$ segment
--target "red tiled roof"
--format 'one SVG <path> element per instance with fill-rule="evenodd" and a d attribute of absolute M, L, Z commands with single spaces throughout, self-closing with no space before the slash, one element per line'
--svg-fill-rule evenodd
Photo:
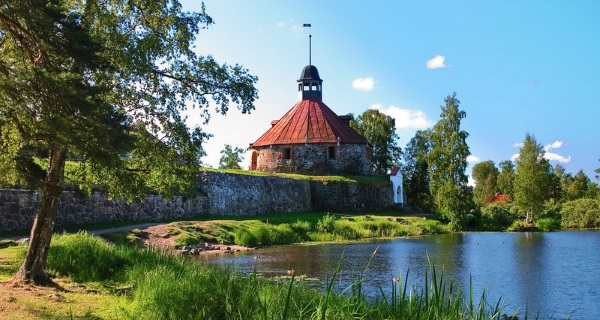
<path fill-rule="evenodd" d="M 270 129 L 266 132 L 255 142 L 250 146 L 257 147 L 271 145 L 308 143 L 337 143 L 339 138 L 339 143 L 350 144 L 368 144 L 367 140 L 356 132 L 346 124 L 328 107 L 322 101 L 314 100 L 302 100 L 295 105 L 278 121 L 273 121 Z"/>
<path fill-rule="evenodd" d="M 396 176 L 400 170 L 401 169 L 397 166 L 393 166 L 395 167 L 392 167 L 391 172 L 388 174 L 391 176 Z"/>

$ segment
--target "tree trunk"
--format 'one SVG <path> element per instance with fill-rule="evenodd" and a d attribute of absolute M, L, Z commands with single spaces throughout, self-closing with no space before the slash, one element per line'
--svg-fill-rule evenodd
<path fill-rule="evenodd" d="M 46 176 L 39 207 L 36 212 L 34 221 L 29 240 L 28 248 L 25 260 L 14 278 L 15 281 L 25 281 L 40 285 L 55 285 L 46 272 L 46 263 L 51 241 L 56 216 L 61 194 L 63 189 L 64 170 L 66 158 L 66 150 L 58 146 L 53 146 L 50 152 Z"/>

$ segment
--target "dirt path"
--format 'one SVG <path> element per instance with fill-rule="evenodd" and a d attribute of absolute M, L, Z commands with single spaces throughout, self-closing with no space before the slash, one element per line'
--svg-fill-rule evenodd
<path fill-rule="evenodd" d="M 95 230 L 90 230 L 82 229 L 80 230 L 85 230 L 94 235 L 106 234 L 109 233 L 129 231 L 134 229 L 138 229 L 143 230 L 155 226 L 168 224 L 166 223 L 145 223 L 141 224 L 137 224 L 111 228 Z M 0 236 L 0 240 L 18 240 L 30 237 L 27 233 L 22 235 L 10 236 Z"/>

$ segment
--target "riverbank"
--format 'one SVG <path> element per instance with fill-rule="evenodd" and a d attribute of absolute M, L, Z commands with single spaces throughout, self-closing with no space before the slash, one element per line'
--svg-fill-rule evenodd
<path fill-rule="evenodd" d="M 182 256 L 166 255 L 158 250 L 122 245 L 115 245 L 87 234 L 79 234 L 55 236 L 48 259 L 48 268 L 63 290 L 33 287 L 16 287 L 8 282 L 0 282 L 0 312 L 9 319 L 71 318 L 92 319 L 175 319 L 187 318 L 220 319 L 238 318 L 247 319 L 347 319 L 351 318 L 370 319 L 463 319 L 475 314 L 480 319 L 497 319 L 502 311 L 494 301 L 474 300 L 466 294 L 450 290 L 433 267 L 429 270 L 430 280 L 421 287 L 432 289 L 423 291 L 413 287 L 405 288 L 403 281 L 395 281 L 396 291 L 375 301 L 366 300 L 361 288 L 363 280 L 358 278 L 343 294 L 332 292 L 330 283 L 325 291 L 313 289 L 295 278 L 266 279 L 256 273 L 243 274 L 218 268 L 209 268 Z M 0 249 L 0 281 L 5 281 L 15 272 L 26 248 L 22 245 Z M 332 270 L 330 282 L 337 278 L 338 267 Z"/>
<path fill-rule="evenodd" d="M 448 227 L 439 221 L 425 216 L 405 215 L 401 216 L 393 212 L 386 212 L 370 214 L 344 214 L 310 212 L 299 214 L 277 214 L 259 217 L 245 217 L 199 221 L 180 221 L 112 232 L 101 232 L 101 236 L 112 242 L 121 244 L 126 243 L 146 246 L 177 253 L 200 255 L 206 254 L 229 253 L 252 250 L 264 246 L 300 243 L 342 241 L 381 238 L 390 238 L 445 233 L 449 232 Z"/>

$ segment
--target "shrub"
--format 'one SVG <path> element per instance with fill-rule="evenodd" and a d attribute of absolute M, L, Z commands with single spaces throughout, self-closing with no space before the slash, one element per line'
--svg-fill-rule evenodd
<path fill-rule="evenodd" d="M 307 221 L 303 221 L 298 219 L 298 220 L 290 225 L 290 226 L 297 234 L 305 236 L 312 228 L 311 224 Z"/>
<path fill-rule="evenodd" d="M 560 230 L 561 224 L 560 220 L 553 218 L 545 217 L 547 218 L 542 218 L 538 219 L 535 221 L 536 227 L 538 230 L 545 231 L 555 231 Z"/>
<path fill-rule="evenodd" d="M 244 229 L 237 229 L 235 233 L 235 243 L 243 246 L 250 247 L 254 247 L 258 246 L 259 242 L 255 236 L 250 232 Z"/>
<path fill-rule="evenodd" d="M 482 208 L 481 219 L 481 226 L 484 230 L 493 231 L 499 231 L 507 229 L 513 222 L 515 218 L 507 206 L 497 203 L 492 203 Z"/>
<path fill-rule="evenodd" d="M 293 230 L 289 224 L 281 224 L 279 225 L 275 225 L 269 228 L 269 238 L 270 244 L 288 244 L 300 242 L 302 240 L 298 236 Z"/>
<path fill-rule="evenodd" d="M 345 220 L 336 220 L 334 226 L 333 233 L 338 236 L 339 236 L 343 239 L 347 239 L 349 240 L 362 238 L 364 233 L 360 230 L 358 225 L 352 222 Z"/>
<path fill-rule="evenodd" d="M 514 221 L 513 221 L 511 225 L 507 228 L 507 231 L 517 232 L 524 231 L 526 230 L 523 219 L 518 219 Z"/>
<path fill-rule="evenodd" d="M 562 216 L 561 224 L 563 228 L 600 228 L 600 208 L 599 201 L 594 199 L 584 199 L 586 198 L 565 202 L 563 205 L 561 211 L 561 218 Z"/>
<path fill-rule="evenodd" d="M 336 219 L 334 215 L 330 215 L 328 212 L 322 219 L 318 220 L 317 225 L 317 229 L 319 232 L 326 233 L 330 233 L 334 230 L 334 226 Z"/>
<path fill-rule="evenodd" d="M 6 248 L 12 246 L 17 246 L 18 244 L 18 242 L 13 240 L 0 240 L 0 249 Z"/>

